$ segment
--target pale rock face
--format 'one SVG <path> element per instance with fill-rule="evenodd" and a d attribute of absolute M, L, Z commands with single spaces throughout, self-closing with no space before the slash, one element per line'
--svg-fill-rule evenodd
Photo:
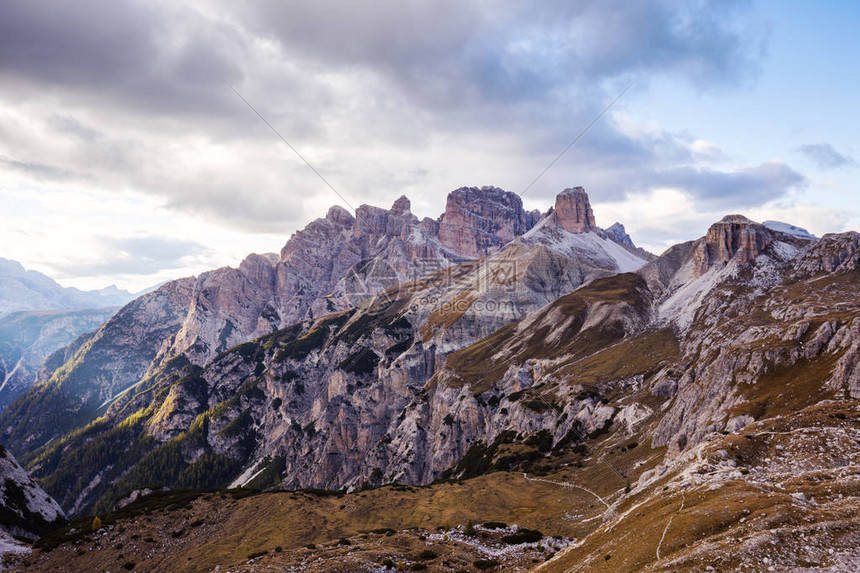
<path fill-rule="evenodd" d="M 713 264 L 727 263 L 732 260 L 736 260 L 741 264 L 754 260 L 773 239 L 773 233 L 763 226 L 755 223 L 740 215 L 730 215 L 710 227 L 706 235 L 705 240 L 697 254 L 697 272 L 701 275 Z"/>
<path fill-rule="evenodd" d="M 338 205 L 336 205 L 329 208 L 326 215 L 325 219 L 344 229 L 348 229 L 352 228 L 355 222 L 355 218 L 344 208 Z"/>
<path fill-rule="evenodd" d="M 860 233 L 852 231 L 839 234 L 828 234 L 823 237 L 799 257 L 795 265 L 795 276 L 811 276 L 821 273 L 846 272 L 860 268 Z"/>
<path fill-rule="evenodd" d="M 28 474 L 5 448 L 0 445 L 0 532 L 29 539 L 37 539 L 39 535 L 65 522 L 65 514 L 56 501 L 34 482 Z"/>
<path fill-rule="evenodd" d="M 652 440 L 655 446 L 668 445 L 670 460 L 705 439 L 716 430 L 736 431 L 753 420 L 750 414 L 728 417 L 730 411 L 744 408 L 746 400 L 740 391 L 746 385 L 761 384 L 762 378 L 773 372 L 793 372 L 808 363 L 825 362 L 826 357 L 839 356 L 839 360 L 819 377 L 821 398 L 827 397 L 830 390 L 849 398 L 857 395 L 857 371 L 860 342 L 860 318 L 855 317 L 846 322 L 844 317 L 856 300 L 857 291 L 839 286 L 843 276 L 854 271 L 853 262 L 858 258 L 857 233 L 830 235 L 816 242 L 794 234 L 770 230 L 733 215 L 712 227 L 713 233 L 686 250 L 686 261 L 674 261 L 671 268 L 678 269 L 676 276 L 683 276 L 691 259 L 698 264 L 701 252 L 712 252 L 716 257 L 706 275 L 687 279 L 692 284 L 705 281 L 708 289 L 702 297 L 687 297 L 687 314 L 696 318 L 682 330 L 684 352 L 692 364 L 678 381 L 673 400 L 655 427 Z M 687 286 L 670 278 L 663 284 L 675 285 L 662 292 L 663 300 L 671 300 Z M 661 260 L 648 266 L 649 276 L 657 278 L 656 268 L 668 261 Z M 721 262 L 727 257 L 732 260 L 724 268 Z M 784 344 L 773 344 L 772 340 L 782 340 Z M 808 279 L 807 285 L 796 291 Z"/>
<path fill-rule="evenodd" d="M 445 212 L 439 220 L 439 240 L 445 247 L 469 257 L 479 257 L 497 251 L 501 246 L 527 231 L 536 223 L 535 212 L 524 212 L 521 199 L 515 194 L 493 187 L 471 188 L 463 187 L 449 194 Z"/>
<path fill-rule="evenodd" d="M 404 197 L 389 209 L 359 208 L 363 223 L 338 207 L 293 236 L 276 263 L 269 256 L 251 256 L 237 269 L 221 270 L 187 281 L 187 304 L 169 316 L 148 298 L 147 324 L 169 324 L 159 345 L 162 367 L 151 367 L 153 392 L 123 395 L 104 415 L 113 423 L 132 412 L 146 412 L 145 435 L 161 443 L 181 437 L 199 416 L 212 413 L 205 430 L 181 451 L 189 464 L 205 452 L 220 454 L 243 466 L 231 478 L 239 486 L 272 459 L 283 458 L 282 486 L 338 488 L 390 482 L 427 483 L 449 469 L 478 442 L 488 444 L 508 429 L 524 435 L 546 430 L 556 444 L 572 433 L 608 432 L 667 449 L 667 464 L 720 431 L 738 431 L 758 417 L 744 393 L 768 375 L 819 360 L 829 365 L 825 391 L 847 396 L 860 395 L 860 319 L 848 320 L 856 311 L 856 291 L 849 280 L 858 260 L 858 241 L 850 232 L 814 241 L 768 229 L 740 217 L 729 217 L 713 226 L 706 237 L 673 248 L 643 267 L 616 228 L 610 233 L 594 226 L 583 190 L 563 193 L 563 218 L 549 216 L 496 251 L 476 260 L 453 251 L 440 240 L 443 222 L 414 218 Z M 508 194 L 490 188 L 478 206 L 462 209 L 455 194 L 449 221 L 460 220 L 466 245 L 492 246 L 488 229 L 500 236 L 528 225 L 530 218 Z M 587 382 L 578 381 L 577 363 L 641 337 L 657 337 L 672 348 L 658 365 L 620 374 L 602 372 L 590 385 L 605 393 L 597 396 Z M 349 310 L 345 274 L 360 261 L 385 262 L 402 282 L 391 298 Z M 112 324 L 112 336 L 146 340 L 147 329 L 134 323 L 139 315 L 121 310 L 126 322 Z M 86 491 L 62 492 L 64 505 L 84 509 L 106 491 L 103 484 Z M 419 257 L 434 260 L 443 268 L 404 285 Z M 172 346 L 199 363 L 173 372 L 165 366 Z M 109 374 L 128 362 L 123 354 L 108 354 Z M 554 405 L 542 408 L 540 400 L 513 399 L 516 392 L 543 396 Z M 230 350 L 230 346 L 280 327 L 292 327 Z M 453 354 L 466 348 L 479 357 L 464 366 Z M 651 354 L 649 346 L 621 364 L 622 369 Z M 818 279 L 815 288 L 791 282 Z M 123 338 L 121 348 L 134 347 Z"/>
<path fill-rule="evenodd" d="M 567 188 L 557 196 L 553 212 L 550 216 L 554 218 L 555 223 L 565 230 L 572 233 L 585 233 L 597 231 L 597 227 L 588 196 L 584 188 L 580 187 Z"/>

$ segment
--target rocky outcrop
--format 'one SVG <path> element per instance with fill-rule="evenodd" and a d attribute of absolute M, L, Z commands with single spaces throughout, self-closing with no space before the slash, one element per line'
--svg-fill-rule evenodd
<path fill-rule="evenodd" d="M 597 227 L 588 196 L 583 187 L 567 188 L 557 196 L 554 208 L 550 216 L 555 224 L 567 231 L 573 233 L 585 233 L 597 231 Z"/>
<path fill-rule="evenodd" d="M 710 227 L 697 253 L 697 274 L 704 274 L 711 265 L 718 264 L 725 264 L 732 260 L 742 264 L 754 260 L 772 240 L 774 234 L 763 226 L 752 221 L 741 215 L 729 215 Z"/>
<path fill-rule="evenodd" d="M 50 387 L 37 388 L 6 418 L 0 417 L 0 434 L 13 449 L 36 447 L 92 417 L 122 393 L 158 371 L 172 360 L 187 361 L 202 366 L 233 346 L 284 327 L 357 305 L 395 284 L 408 282 L 457 262 L 497 249 L 534 225 L 536 213 L 526 213 L 518 196 L 495 188 L 460 189 L 451 193 L 448 212 L 438 221 L 417 219 L 411 212 L 409 199 L 400 196 L 388 210 L 362 204 L 354 216 L 338 205 L 291 237 L 278 255 L 249 255 L 237 269 L 226 267 L 170 283 L 126 306 L 75 352 L 70 354 Z M 30 406 L 41 401 L 60 414 L 49 423 Z M 443 230 L 451 237 L 472 237 L 446 246 L 438 239 Z"/>
<path fill-rule="evenodd" d="M 66 517 L 57 502 L 32 480 L 28 474 L 4 447 L 0 445 L 0 535 L 4 532 L 12 536 L 32 540 L 64 523 Z"/>
<path fill-rule="evenodd" d="M 439 220 L 438 237 L 443 246 L 455 252 L 470 257 L 480 257 L 495 252 L 502 246 L 530 229 L 537 221 L 537 213 L 524 211 L 520 197 L 513 193 L 503 191 L 497 187 L 485 187 L 480 188 L 464 187 L 451 192 L 448 197 L 445 212 Z"/>
<path fill-rule="evenodd" d="M 631 248 L 636 248 L 636 247 L 631 238 L 627 233 L 625 227 L 621 223 L 617 222 L 605 229 L 605 231 L 608 237 L 620 245 Z"/>
<path fill-rule="evenodd" d="M 815 243 L 813 247 L 804 252 L 798 259 L 794 266 L 795 277 L 813 276 L 822 273 L 849 272 L 860 268 L 860 233 L 852 231 L 838 234 L 827 234 Z"/>
<path fill-rule="evenodd" d="M 634 269 L 645 262 L 597 232 L 575 234 L 553 226 L 544 226 L 508 244 L 492 256 L 458 265 L 427 270 L 418 280 L 405 284 L 389 298 L 367 299 L 367 308 L 334 312 L 263 336 L 264 343 L 244 343 L 216 357 L 200 372 L 186 362 L 193 352 L 182 353 L 187 365 L 167 360 L 161 372 L 153 371 L 147 385 L 114 401 L 104 419 L 117 420 L 137 411 L 129 451 L 182 439 L 186 464 L 220 455 L 251 473 L 231 476 L 238 483 L 250 478 L 264 459 L 282 459 L 294 482 L 328 488 L 388 478 L 421 483 L 445 470 L 469 449 L 470 440 L 487 439 L 504 430 L 511 418 L 487 411 L 467 388 L 441 388 L 429 412 L 415 394 L 440 373 L 450 355 L 541 308 L 587 282 L 613 275 L 622 264 Z M 623 333 L 639 324 L 632 314 L 613 312 L 609 306 L 597 305 L 587 319 L 571 323 L 571 341 L 579 327 L 599 323 Z M 595 432 L 614 410 L 598 407 L 594 397 L 572 405 L 570 422 L 557 430 L 565 433 L 574 421 Z M 90 489 L 64 491 L 61 502 L 79 512 L 102 496 L 112 496 L 110 479 L 104 478 Z M 402 233 L 370 264 L 395 268 L 404 251 L 422 229 L 410 225 L 408 242 Z M 354 236 L 355 223 L 333 210 L 327 220 L 316 222 L 318 237 Z M 306 229 L 283 253 L 280 260 L 314 260 L 308 251 L 317 243 Z M 445 426 L 444 419 L 461 402 L 462 419 L 457 421 L 458 434 L 446 433 L 445 441 L 421 428 Z M 524 431 L 535 424 L 528 408 L 509 407 Z M 38 474 L 62 483 L 63 462 L 40 467 Z M 226 307 L 217 290 L 210 287 L 202 308 Z M 525 371 L 504 383 L 526 388 L 536 383 Z M 256 260 L 244 270 L 252 276 L 266 276 L 265 261 Z M 336 303 L 346 283 L 337 283 L 326 300 Z M 374 224 L 390 226 L 391 218 L 372 211 L 363 211 L 377 217 Z M 74 455 L 78 445 L 73 443 L 51 461 Z M 419 235 L 425 248 L 440 249 L 440 244 Z M 122 477 L 129 467 L 115 463 L 110 471 Z M 407 452 L 416 465 L 403 465 L 401 455 Z M 75 483 L 87 483 L 97 476 L 88 472 Z M 401 219 L 407 217 L 407 203 L 399 201 Z M 379 448 L 377 443 L 390 437 L 391 447 Z M 192 431 L 201 427 L 209 428 L 204 437 Z M 396 421 L 397 413 L 406 411 L 406 420 Z M 200 415 L 210 420 L 200 427 Z M 231 271 L 240 285 L 239 271 Z"/>

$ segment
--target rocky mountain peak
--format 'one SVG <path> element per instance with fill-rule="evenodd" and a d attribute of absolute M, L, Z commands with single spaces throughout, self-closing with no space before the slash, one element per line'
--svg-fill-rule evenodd
<path fill-rule="evenodd" d="M 767 220 L 761 224 L 771 230 L 788 234 L 802 239 L 815 240 L 818 238 L 806 229 L 787 223 L 779 221 Z"/>
<path fill-rule="evenodd" d="M 466 256 L 478 257 L 494 252 L 510 241 L 529 230 L 537 221 L 536 213 L 524 211 L 522 201 L 518 195 L 493 186 L 478 187 L 463 187 L 449 193 L 445 212 L 439 220 L 439 239 L 442 244 L 453 251 Z"/>
<path fill-rule="evenodd" d="M 261 254 L 254 253 L 249 255 L 240 263 L 239 270 L 257 284 L 271 284 L 275 277 L 275 266 L 278 261 L 278 255 L 273 253 Z"/>
<path fill-rule="evenodd" d="M 754 260 L 767 246 L 773 239 L 773 233 L 763 226 L 741 215 L 728 215 L 710 227 L 696 256 L 696 261 L 699 272 L 703 273 L 713 264 L 725 264 L 732 260 L 742 263 Z"/>
<path fill-rule="evenodd" d="M 17 261 L 0 258 L 0 317 L 12 312 L 36 310 L 75 310 L 92 309 L 123 305 L 133 299 L 134 295 L 126 291 L 113 287 L 98 290 L 82 291 L 72 287 L 63 287 L 48 276 L 36 271 L 28 270 Z"/>
<path fill-rule="evenodd" d="M 725 216 L 719 221 L 715 225 L 724 224 L 747 225 L 756 224 L 756 223 L 743 215 L 737 214 L 731 214 Z"/>
<path fill-rule="evenodd" d="M 636 246 L 629 235 L 628 235 L 624 226 L 619 222 L 617 222 L 605 230 L 606 233 L 611 239 L 620 244 L 632 248 L 636 248 Z"/>
<path fill-rule="evenodd" d="M 597 231 L 597 227 L 588 195 L 583 187 L 574 187 L 563 190 L 557 197 L 553 211 L 550 215 L 556 224 L 566 231 L 574 233 L 585 233 Z"/>
<path fill-rule="evenodd" d="M 330 207 L 326 215 L 326 219 L 345 228 L 350 228 L 354 225 L 355 221 L 354 217 L 350 214 L 348 210 L 338 205 Z"/>
<path fill-rule="evenodd" d="M 839 272 L 851 272 L 860 269 L 860 233 L 851 231 L 837 234 L 827 234 L 819 240 L 800 257 L 795 266 L 796 276 L 812 276 L 824 272 L 828 273 Z"/>
<path fill-rule="evenodd" d="M 390 211 L 393 214 L 398 215 L 402 215 L 411 213 L 411 203 L 409 199 L 404 195 L 402 195 L 394 202 Z"/>
<path fill-rule="evenodd" d="M 417 224 L 418 220 L 410 211 L 411 203 L 407 197 L 402 196 L 395 201 L 390 210 L 370 205 L 361 205 L 356 210 L 356 224 L 353 231 L 355 237 L 373 236 L 379 238 L 384 236 L 395 237 L 400 235 L 405 227 Z"/>

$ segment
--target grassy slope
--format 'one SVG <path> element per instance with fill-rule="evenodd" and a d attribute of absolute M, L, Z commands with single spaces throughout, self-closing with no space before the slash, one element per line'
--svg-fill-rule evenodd
<path fill-rule="evenodd" d="M 855 449 L 848 459 L 860 457 L 852 437 L 860 430 L 860 403 L 855 401 L 812 405 L 790 416 L 757 423 L 738 434 L 732 434 L 703 447 L 701 456 L 706 463 L 690 476 L 671 472 L 643 491 L 635 491 L 616 508 L 621 518 L 600 526 L 577 545 L 541 567 L 540 572 L 553 573 L 584 571 L 702 571 L 706 565 L 715 566 L 717 571 L 736 571 L 746 562 L 759 566 L 765 556 L 773 563 L 823 565 L 833 564 L 839 557 L 839 549 L 857 542 L 850 537 L 860 524 L 860 469 L 838 455 L 831 457 L 818 453 L 820 447 Z M 719 451 L 726 451 L 738 464 L 739 472 L 717 467 Z M 816 503 L 798 502 L 798 493 Z M 802 529 L 808 537 L 800 541 L 797 534 Z M 787 467 L 773 464 L 780 457 Z M 658 545 L 661 559 L 657 560 Z"/>
<path fill-rule="evenodd" d="M 499 472 L 461 483 L 449 483 L 417 488 L 390 486 L 355 494 L 324 496 L 298 492 L 264 493 L 238 500 L 227 494 L 211 493 L 187 503 L 181 499 L 170 509 L 160 509 L 135 517 L 125 516 L 112 523 L 113 531 L 103 537 L 88 535 L 76 544 L 72 539 L 49 552 L 38 552 L 30 559 L 31 565 L 22 571 L 87 570 L 118 570 L 125 561 L 135 562 L 137 571 L 158 571 L 185 572 L 211 570 L 217 565 L 228 566 L 243 563 L 249 554 L 260 551 L 273 552 L 278 545 L 288 551 L 310 543 L 321 544 L 379 528 L 436 530 L 440 526 L 499 521 L 539 530 L 546 535 L 569 536 L 582 534 L 583 523 L 566 518 L 568 514 L 599 514 L 603 508 L 590 494 L 580 490 L 569 490 L 550 483 L 527 481 L 522 475 Z M 184 530 L 175 538 L 170 532 Z M 200 519 L 204 524 L 191 526 Z"/>

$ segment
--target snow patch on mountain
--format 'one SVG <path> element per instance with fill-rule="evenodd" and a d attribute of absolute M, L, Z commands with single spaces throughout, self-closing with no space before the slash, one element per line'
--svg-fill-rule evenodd
<path fill-rule="evenodd" d="M 725 279 L 726 268 L 720 270 L 713 268 L 694 280 L 686 282 L 679 288 L 660 305 L 658 310 L 660 321 L 667 323 L 675 323 L 682 331 L 686 331 L 692 323 L 698 310 L 705 298 L 713 289 L 717 285 Z M 693 275 L 690 268 L 686 274 L 683 269 L 679 274 Z"/>
<path fill-rule="evenodd" d="M 787 261 L 795 259 L 801 251 L 797 246 L 781 241 L 774 241 L 771 245 L 774 255 L 782 261 Z"/>
<path fill-rule="evenodd" d="M 805 239 L 817 239 L 817 237 L 805 229 L 784 222 L 769 220 L 763 222 L 763 226 L 771 230 L 788 234 Z"/>
<path fill-rule="evenodd" d="M 525 244 L 541 245 L 569 258 L 589 262 L 593 266 L 603 268 L 612 268 L 619 272 L 633 272 L 643 266 L 647 261 L 635 255 L 617 243 L 594 232 L 580 233 L 572 233 L 550 224 L 544 219 L 522 237 Z"/>

